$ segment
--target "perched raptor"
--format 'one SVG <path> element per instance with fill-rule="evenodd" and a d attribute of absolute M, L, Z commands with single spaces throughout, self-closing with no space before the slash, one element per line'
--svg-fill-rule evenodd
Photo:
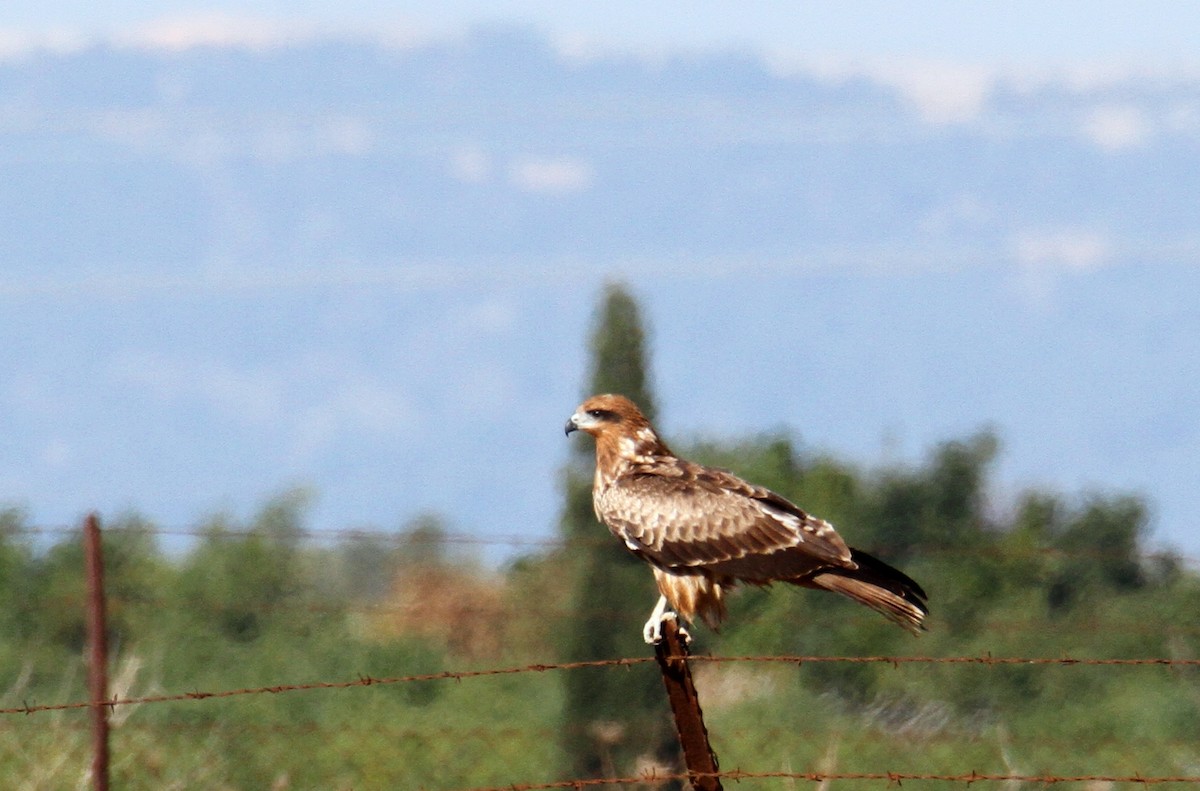
<path fill-rule="evenodd" d="M 877 611 L 912 632 L 917 634 L 927 613 L 925 592 L 908 576 L 864 552 L 848 547 L 830 523 L 810 515 L 778 494 L 728 473 L 674 457 L 633 401 L 619 395 L 597 395 L 587 399 L 567 421 L 566 433 L 581 430 L 596 438 L 596 460 L 593 501 L 597 516 L 632 552 L 651 564 L 661 597 L 642 631 L 648 644 L 661 640 L 661 621 L 677 613 L 691 623 L 697 616 L 714 629 L 725 615 L 724 593 L 738 581 L 761 586 L 777 581 L 841 593 Z"/>

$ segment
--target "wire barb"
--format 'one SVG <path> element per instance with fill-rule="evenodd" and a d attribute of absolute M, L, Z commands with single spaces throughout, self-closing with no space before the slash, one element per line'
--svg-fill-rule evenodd
<path fill-rule="evenodd" d="M 1060 776 L 1056 775 L 984 774 L 974 770 L 960 774 L 911 773 L 889 771 L 870 773 L 848 772 L 841 773 L 823 772 L 752 772 L 739 769 L 706 773 L 700 776 L 737 781 L 761 779 L 801 780 L 815 782 L 835 781 L 883 781 L 900 787 L 904 781 L 925 781 L 963 783 L 993 782 L 1050 785 L 1065 783 L 1139 783 L 1146 785 L 1181 783 L 1200 784 L 1200 776 L 1144 776 L 1139 773 L 1130 776 L 1096 775 Z M 684 772 L 671 774 L 643 774 L 637 776 L 570 780 L 463 789 L 459 791 L 551 791 L 555 789 L 579 789 L 612 786 L 628 786 L 651 782 L 685 781 L 698 775 Z"/>

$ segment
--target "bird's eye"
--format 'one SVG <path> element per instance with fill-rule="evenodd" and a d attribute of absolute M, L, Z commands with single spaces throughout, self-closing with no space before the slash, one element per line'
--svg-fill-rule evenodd
<path fill-rule="evenodd" d="M 616 420 L 616 414 L 608 410 L 600 409 L 587 410 L 588 416 L 596 420 Z"/>

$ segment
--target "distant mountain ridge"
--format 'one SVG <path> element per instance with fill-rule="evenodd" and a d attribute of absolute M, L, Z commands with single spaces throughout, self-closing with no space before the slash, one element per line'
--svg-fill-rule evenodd
<path fill-rule="evenodd" d="M 569 58 L 526 29 L 486 28 L 462 39 L 403 47 L 346 39 L 315 40 L 267 50 L 203 46 L 177 51 L 99 46 L 61 55 L 42 53 L 0 63 L 0 135 L 7 179 L 0 189 L 0 254 L 19 268 L 112 266 L 281 265 L 301 260 L 391 261 L 408 256 L 466 257 L 787 254 L 844 245 L 998 249 L 1044 257 L 1078 240 L 1098 258 L 1172 239 L 1196 253 L 1191 197 L 1200 193 L 1200 84 L 1162 84 L 992 90 L 978 117 L 958 123 L 930 123 L 894 87 L 869 80 L 782 74 L 748 54 L 687 55 L 653 61 L 624 56 Z M 55 201 L 67 184 L 72 192 L 70 213 Z M 63 242 L 87 237 L 85 247 Z"/>

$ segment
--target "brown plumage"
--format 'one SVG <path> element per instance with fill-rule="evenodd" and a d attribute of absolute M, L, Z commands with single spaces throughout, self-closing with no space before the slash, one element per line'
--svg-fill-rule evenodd
<path fill-rule="evenodd" d="M 875 610 L 916 634 L 924 626 L 926 594 L 915 581 L 879 560 L 848 546 L 827 521 L 811 516 L 781 496 L 724 471 L 682 460 L 673 455 L 635 404 L 621 395 L 595 395 L 584 402 L 567 422 L 566 431 L 582 430 L 596 438 L 596 463 L 593 500 L 597 516 L 631 551 L 651 564 L 661 597 L 644 630 L 647 642 L 656 642 L 667 605 L 690 623 L 697 616 L 714 629 L 725 616 L 724 592 L 739 581 L 760 586 L 776 581 L 841 593 Z"/>

